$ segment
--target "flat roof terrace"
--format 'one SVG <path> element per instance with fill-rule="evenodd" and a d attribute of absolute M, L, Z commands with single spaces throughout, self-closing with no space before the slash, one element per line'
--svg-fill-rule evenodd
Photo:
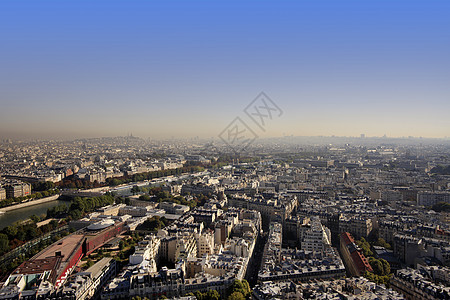
<path fill-rule="evenodd" d="M 63 261 L 67 261 L 72 255 L 72 254 L 81 244 L 85 235 L 79 234 L 72 234 L 58 241 L 45 249 L 35 256 L 32 260 L 42 259 L 54 256 L 63 256 Z"/>

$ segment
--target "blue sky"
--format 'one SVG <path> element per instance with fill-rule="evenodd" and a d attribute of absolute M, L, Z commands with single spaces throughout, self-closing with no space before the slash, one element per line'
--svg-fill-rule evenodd
<path fill-rule="evenodd" d="M 103 135 L 124 135 L 129 132 L 146 137 L 191 136 L 216 136 L 237 116 L 245 116 L 242 111 L 260 91 L 265 91 L 284 111 L 284 115 L 270 123 L 262 136 L 303 135 L 331 135 L 354 136 L 364 133 L 369 136 L 410 136 L 439 137 L 450 136 L 450 11 L 450 2 L 444 1 L 317 1 L 1 1 L 0 9 L 0 135 L 96 136 Z"/>

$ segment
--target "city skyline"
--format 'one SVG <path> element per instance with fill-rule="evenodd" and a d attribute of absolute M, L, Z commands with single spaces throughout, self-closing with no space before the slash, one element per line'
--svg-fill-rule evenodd
<path fill-rule="evenodd" d="M 4 44 L 0 51 L 1 81 L 0 137 L 46 137 L 71 138 L 126 135 L 131 132 L 136 136 L 156 138 L 217 137 L 235 117 L 241 117 L 251 127 L 251 120 L 245 118 L 243 110 L 262 90 L 283 110 L 283 115 L 270 123 L 264 131 L 253 128 L 259 137 L 304 136 L 369 136 L 446 138 L 450 136 L 450 120 L 447 115 L 450 108 L 448 80 L 450 76 L 450 21 L 447 17 L 450 4 L 443 1 L 404 1 L 360 3 L 356 1 L 278 2 L 180 2 L 150 3 L 141 1 L 44 2 L 40 3 L 4 1 L 0 5 L 0 33 Z"/>
<path fill-rule="evenodd" d="M 112 299 L 155 300 L 384 299 L 450 299 L 450 17 L 450 1 L 438 0 L 340 0 L 263 0 L 191 1 L 101 0 L 0 1 L 0 284 L 0 300 L 108 300 Z"/>

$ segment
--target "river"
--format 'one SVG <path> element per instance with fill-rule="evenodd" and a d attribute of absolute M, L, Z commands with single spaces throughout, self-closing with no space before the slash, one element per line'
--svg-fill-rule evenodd
<path fill-rule="evenodd" d="M 32 214 L 39 216 L 46 213 L 49 208 L 62 204 L 70 204 L 66 201 L 56 200 L 53 201 L 22 208 L 15 210 L 6 212 L 0 215 L 0 230 L 10 225 L 15 222 L 25 220 L 29 218 Z M 117 195 L 125 197 L 131 195 L 131 188 L 135 185 L 142 187 L 152 187 L 161 185 L 161 183 L 166 182 L 175 181 L 193 176 L 195 177 L 203 175 L 208 174 L 208 172 L 197 172 L 199 173 L 190 174 L 186 175 L 186 174 L 174 177 L 166 177 L 155 179 L 149 182 L 142 182 L 129 184 L 125 186 L 121 187 L 112 188 L 111 191 L 114 191 Z"/>
<path fill-rule="evenodd" d="M 29 218 L 30 216 L 35 215 L 39 216 L 45 214 L 49 208 L 62 204 L 70 204 L 66 201 L 57 200 L 48 202 L 31 206 L 18 209 L 10 211 L 0 214 L 0 230 L 10 225 L 15 222 L 25 220 Z"/>

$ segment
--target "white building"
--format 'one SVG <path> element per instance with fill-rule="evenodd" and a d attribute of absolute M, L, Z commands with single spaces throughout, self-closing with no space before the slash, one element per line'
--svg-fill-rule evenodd
<path fill-rule="evenodd" d="M 329 229 L 323 226 L 320 222 L 318 218 L 314 218 L 311 222 L 311 226 L 304 234 L 303 239 L 301 243 L 301 249 L 307 251 L 323 251 L 324 247 L 331 245 L 331 233 Z"/>
<path fill-rule="evenodd" d="M 151 266 L 156 266 L 156 264 L 159 260 L 160 246 L 161 242 L 159 238 L 153 235 L 150 235 L 145 238 L 136 248 L 134 253 L 129 257 L 129 261 L 131 265 L 135 265 L 143 263 L 145 260 L 149 261 Z"/>

